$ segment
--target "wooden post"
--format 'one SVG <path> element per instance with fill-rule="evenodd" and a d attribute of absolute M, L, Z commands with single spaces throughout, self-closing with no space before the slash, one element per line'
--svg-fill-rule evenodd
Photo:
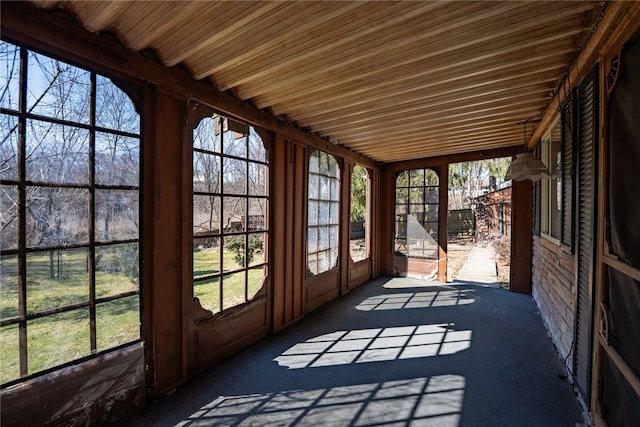
<path fill-rule="evenodd" d="M 514 180 L 512 184 L 512 221 L 510 273 L 510 290 L 523 293 L 531 294 L 532 288 L 532 281 L 531 277 L 532 267 L 532 243 L 533 221 L 533 182 L 528 180 L 520 181 Z"/>
<path fill-rule="evenodd" d="M 446 283 L 447 279 L 447 252 L 448 230 L 447 224 L 448 220 L 448 165 L 444 164 L 438 168 L 439 182 L 439 194 L 438 217 L 438 281 Z"/>

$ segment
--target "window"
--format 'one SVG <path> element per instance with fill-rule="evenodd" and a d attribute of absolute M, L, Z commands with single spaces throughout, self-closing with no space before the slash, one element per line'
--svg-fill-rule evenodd
<path fill-rule="evenodd" d="M 0 97 L 1 112 L 0 175 L 1 183 L 0 210 L 0 358 L 2 362 L 1 383 L 10 383 L 52 370 L 83 358 L 138 341 L 141 336 L 140 318 L 139 229 L 140 119 L 129 97 L 106 77 L 6 42 L 0 42 L 0 75 L 4 85 Z"/>
<path fill-rule="evenodd" d="M 368 218 L 368 214 L 367 210 L 369 193 L 368 182 L 368 174 L 366 169 L 359 165 L 355 165 L 352 171 L 351 180 L 350 228 L 350 253 L 352 261 L 357 262 L 366 259 L 369 255 L 368 250 L 369 246 L 368 241 L 369 235 Z"/>
<path fill-rule="evenodd" d="M 396 199 L 395 210 L 396 214 L 395 239 L 395 252 L 407 256 L 434 259 L 438 259 L 438 222 L 439 182 L 438 175 L 431 169 L 416 169 L 415 170 L 403 171 L 396 180 Z"/>
<path fill-rule="evenodd" d="M 548 133 L 543 139 L 541 145 L 541 158 L 543 162 L 547 167 L 551 175 L 548 179 L 543 179 L 540 186 L 541 194 L 541 233 L 556 240 L 560 241 L 562 230 L 562 209 L 563 205 L 562 178 L 562 132 L 559 120 L 556 120 Z"/>
<path fill-rule="evenodd" d="M 193 291 L 201 306 L 212 315 L 246 303 L 266 293 L 263 286 L 266 275 L 267 259 L 266 245 L 268 232 L 267 221 L 268 198 L 267 193 L 268 167 L 266 152 L 263 141 L 254 128 L 217 114 L 201 119 L 193 134 Z"/>
<path fill-rule="evenodd" d="M 307 259 L 308 275 L 314 275 L 336 268 L 338 261 L 339 227 L 339 208 L 340 192 L 339 166 L 334 156 L 311 148 L 309 158 L 308 189 L 308 200 Z"/>

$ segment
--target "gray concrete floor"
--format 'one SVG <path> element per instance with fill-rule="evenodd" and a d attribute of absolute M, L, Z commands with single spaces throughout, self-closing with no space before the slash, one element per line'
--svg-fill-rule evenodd
<path fill-rule="evenodd" d="M 248 348 L 233 358 L 204 373 L 171 395 L 149 405 L 121 424 L 131 426 L 462 426 L 574 426 L 582 417 L 571 385 L 556 376 L 562 370 L 559 358 L 547 335 L 534 303 L 529 296 L 473 282 L 442 284 L 402 278 L 379 278 L 316 310 L 294 325 Z"/>

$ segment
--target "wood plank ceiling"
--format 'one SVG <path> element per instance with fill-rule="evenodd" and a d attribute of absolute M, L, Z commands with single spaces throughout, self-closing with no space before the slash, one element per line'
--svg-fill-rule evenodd
<path fill-rule="evenodd" d="M 285 1 L 266 2 L 194 1 L 110 1 L 31 1 L 41 8 L 64 8 L 91 32 L 114 32 L 126 46 L 136 51 L 152 49 L 165 66 L 184 65 L 196 79 L 207 79 L 218 88 L 312 132 L 382 163 L 524 144 L 524 121 L 538 121 L 559 88 L 559 83 L 592 32 L 605 6 L 604 2 L 568 1 L 443 2 Z"/>

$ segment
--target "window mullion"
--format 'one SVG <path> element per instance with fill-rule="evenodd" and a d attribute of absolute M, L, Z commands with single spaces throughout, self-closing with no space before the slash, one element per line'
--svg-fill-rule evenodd
<path fill-rule="evenodd" d="M 219 299 L 218 304 L 220 311 L 224 311 L 223 302 L 223 288 L 224 274 L 223 254 L 226 237 L 223 226 L 225 211 L 224 207 L 225 203 L 225 195 L 226 191 L 224 181 L 223 183 L 224 174 L 224 170 L 226 166 L 226 158 L 224 155 L 224 133 L 222 130 L 223 127 L 221 123 L 220 140 L 220 167 L 218 173 L 218 180 L 220 191 L 220 212 L 218 229 L 219 227 L 219 249 L 218 253 L 219 261 L 219 269 L 220 273 L 219 277 L 218 286 L 219 290 L 218 295 Z"/>
<path fill-rule="evenodd" d="M 245 296 L 244 301 L 247 302 L 249 297 L 248 287 L 249 283 L 248 273 L 249 257 L 248 259 L 249 251 L 249 200 L 250 202 L 249 193 L 249 161 L 245 160 L 244 176 L 245 186 L 245 205 L 244 220 L 240 222 L 244 228 L 244 238 L 245 242 L 244 249 L 244 290 Z M 245 152 L 248 159 L 249 151 L 248 131 L 245 137 Z"/>
<path fill-rule="evenodd" d="M 19 220 L 18 265 L 18 273 L 19 287 L 18 291 L 19 329 L 19 347 L 20 377 L 28 375 L 28 356 L 27 327 L 26 316 L 27 312 L 26 303 L 26 227 L 26 116 L 28 69 L 28 51 L 24 48 L 20 48 L 20 83 L 19 106 L 18 133 L 18 170 L 19 176 L 18 181 L 18 198 L 19 202 L 18 211 Z"/>
<path fill-rule="evenodd" d="M 95 353 L 97 349 L 96 324 L 96 312 L 95 271 L 95 140 L 96 134 L 95 125 L 96 103 L 96 74 L 92 72 L 90 75 L 90 91 L 89 118 L 90 122 L 89 139 L 89 202 L 88 211 L 89 218 L 88 222 L 89 244 L 88 258 L 89 272 L 89 302 L 90 324 L 90 347 L 91 353 Z"/>

